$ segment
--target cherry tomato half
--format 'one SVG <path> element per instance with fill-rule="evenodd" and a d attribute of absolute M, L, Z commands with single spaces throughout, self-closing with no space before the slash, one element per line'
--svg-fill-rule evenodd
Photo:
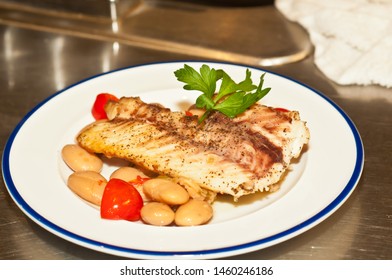
<path fill-rule="evenodd" d="M 92 108 L 92 113 L 93 117 L 97 120 L 106 119 L 107 117 L 107 115 L 104 109 L 104 108 L 106 104 L 109 100 L 118 101 L 119 99 L 115 96 L 111 94 L 107 93 L 102 93 L 98 94 Z"/>
<path fill-rule="evenodd" d="M 284 108 L 273 108 L 277 111 L 284 112 L 289 112 L 289 110 Z"/>
<path fill-rule="evenodd" d="M 101 207 L 100 209 L 101 217 L 105 219 L 120 220 L 136 221 L 140 219 L 140 211 L 143 205 L 143 200 L 141 196 L 135 187 L 131 184 L 120 179 L 114 178 L 110 179 L 105 188 L 102 198 Z"/>

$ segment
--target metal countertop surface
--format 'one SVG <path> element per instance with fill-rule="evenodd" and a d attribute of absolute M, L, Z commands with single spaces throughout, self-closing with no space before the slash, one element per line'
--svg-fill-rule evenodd
<path fill-rule="evenodd" d="M 251 5 L 245 7 L 213 5 L 191 2 L 182 4 L 176 1 L 153 1 L 137 2 L 134 7 L 122 6 L 124 2 L 118 2 L 116 15 L 106 9 L 90 9 L 90 15 L 80 15 L 78 7 L 56 12 L 30 6 L 21 5 L 18 1 L 0 1 L 0 98 L 0 145 L 2 154 L 7 140 L 14 129 L 26 114 L 44 99 L 67 86 L 94 75 L 123 67 L 154 62 L 193 60 L 214 60 L 260 66 L 266 69 L 295 79 L 325 94 L 349 115 L 359 131 L 364 145 L 365 155 L 364 169 L 357 187 L 345 203 L 333 214 L 323 222 L 298 236 L 268 248 L 226 259 L 392 259 L 392 89 L 375 86 L 340 86 L 327 79 L 314 65 L 311 46 L 305 32 L 299 26 L 284 19 L 271 4 Z M 2 179 L 0 185 L 0 259 L 124 259 L 119 257 L 91 250 L 69 242 L 45 230 L 32 221 L 19 209 L 10 196 Z M 263 15 L 259 23 L 255 15 Z"/>

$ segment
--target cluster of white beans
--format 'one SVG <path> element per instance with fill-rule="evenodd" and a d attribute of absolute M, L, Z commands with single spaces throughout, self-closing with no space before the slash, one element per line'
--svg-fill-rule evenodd
<path fill-rule="evenodd" d="M 143 199 L 144 205 L 141 210 L 141 218 L 145 223 L 158 226 L 174 225 L 183 226 L 193 226 L 207 223 L 212 218 L 213 210 L 209 203 L 205 201 L 192 199 L 186 189 L 168 179 L 158 177 L 147 180 L 137 188 Z M 63 147 L 62 152 L 62 157 L 64 161 L 73 171 L 67 181 L 67 185 L 72 191 L 85 200 L 95 205 L 100 206 L 104 190 L 108 180 L 100 173 L 103 167 L 103 161 L 96 155 L 88 152 L 76 144 L 70 144 Z M 110 175 L 110 179 L 115 178 L 121 179 L 128 182 L 136 180 L 139 175 L 142 178 L 150 178 L 140 170 L 132 167 L 120 167 Z"/>

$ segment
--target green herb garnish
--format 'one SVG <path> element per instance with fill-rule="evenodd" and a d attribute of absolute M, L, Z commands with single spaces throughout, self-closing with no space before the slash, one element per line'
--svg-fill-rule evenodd
<path fill-rule="evenodd" d="M 245 79 L 239 83 L 234 82 L 232 78 L 225 72 L 221 69 L 216 70 L 204 64 L 200 69 L 200 73 L 190 66 L 185 64 L 184 67 L 174 72 L 174 73 L 178 80 L 185 83 L 184 89 L 189 90 L 197 90 L 203 92 L 196 100 L 196 107 L 199 108 L 205 109 L 206 111 L 199 120 L 199 123 L 203 122 L 213 111 L 218 111 L 231 118 L 233 118 L 242 113 L 266 95 L 270 90 L 270 88 L 263 88 L 264 77 L 265 73 L 261 75 L 259 85 L 254 85 L 251 79 L 251 71 L 247 68 Z M 219 91 L 216 93 L 217 82 L 221 80 Z"/>

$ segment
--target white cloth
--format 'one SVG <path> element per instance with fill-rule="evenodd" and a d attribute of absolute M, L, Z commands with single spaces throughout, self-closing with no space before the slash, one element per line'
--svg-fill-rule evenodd
<path fill-rule="evenodd" d="M 346 85 L 354 84 L 361 85 L 377 84 L 387 87 L 392 87 L 392 0 L 330 0 L 326 1 L 320 0 L 275 0 L 275 7 L 290 20 L 297 22 L 306 29 L 315 48 L 315 64 L 327 77 L 339 84 Z"/>

